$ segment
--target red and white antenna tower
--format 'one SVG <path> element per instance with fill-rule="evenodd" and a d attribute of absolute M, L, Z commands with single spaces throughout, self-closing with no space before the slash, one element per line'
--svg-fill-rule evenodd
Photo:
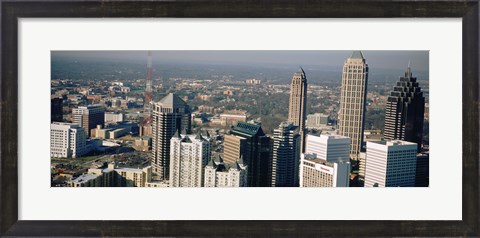
<path fill-rule="evenodd" d="M 144 116 L 143 123 L 144 125 L 151 124 L 152 112 L 152 105 L 151 103 L 153 99 L 152 94 L 152 78 L 151 80 L 152 74 L 152 52 L 148 50 L 147 72 L 146 79 L 146 85 L 144 103 Z"/>

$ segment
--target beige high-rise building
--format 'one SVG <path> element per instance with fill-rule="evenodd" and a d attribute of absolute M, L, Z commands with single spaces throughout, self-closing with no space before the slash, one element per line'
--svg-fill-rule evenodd
<path fill-rule="evenodd" d="M 298 126 L 301 137 L 300 147 L 300 151 L 304 153 L 305 143 L 305 131 L 306 111 L 307 89 L 307 81 L 306 76 L 304 71 L 300 66 L 299 71 L 293 74 L 292 81 L 290 91 L 289 108 L 288 121 L 293 123 L 294 126 Z"/>
<path fill-rule="evenodd" d="M 246 146 L 246 139 L 242 137 L 235 135 L 228 135 L 228 134 L 224 136 L 224 161 L 227 163 L 232 164 L 236 162 L 241 156 L 245 152 Z"/>
<path fill-rule="evenodd" d="M 361 51 L 354 51 L 350 57 L 346 61 L 343 67 L 341 92 L 339 116 L 338 133 L 339 135 L 346 136 L 351 138 L 350 153 L 350 158 L 354 160 L 358 160 L 362 145 L 364 128 L 367 90 L 368 74 L 368 66 L 364 57 Z"/>

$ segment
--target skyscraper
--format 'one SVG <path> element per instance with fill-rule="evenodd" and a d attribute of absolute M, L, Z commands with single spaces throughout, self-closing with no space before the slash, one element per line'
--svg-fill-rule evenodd
<path fill-rule="evenodd" d="M 304 70 L 300 67 L 298 71 L 293 75 L 290 89 L 289 110 L 288 117 L 288 121 L 293 123 L 294 126 L 298 126 L 301 136 L 300 151 L 304 153 L 305 137 L 305 131 L 306 111 L 307 89 L 307 81 L 306 76 Z"/>
<path fill-rule="evenodd" d="M 343 67 L 341 91 L 338 134 L 344 136 L 351 137 L 350 158 L 357 161 L 362 147 L 366 105 L 366 101 L 368 77 L 368 66 L 364 57 L 361 51 L 354 51 L 350 57 L 345 62 Z"/>
<path fill-rule="evenodd" d="M 90 137 L 91 135 L 91 130 L 96 128 L 98 124 L 99 125 L 104 126 L 105 115 L 105 111 L 102 107 L 93 105 L 89 105 L 91 106 L 82 106 L 72 110 L 73 118 L 73 123 L 74 123 L 84 128 L 87 136 Z"/>
<path fill-rule="evenodd" d="M 265 135 L 260 125 L 242 122 L 238 122 L 236 126 L 232 127 L 229 133 L 231 135 L 240 138 L 237 142 L 240 143 L 245 143 L 243 149 L 238 149 L 240 146 L 234 143 L 225 144 L 224 150 L 224 154 L 231 154 L 231 151 L 240 151 L 241 154 L 245 163 L 248 167 L 248 187 L 271 187 L 271 141 L 269 137 Z M 225 160 L 225 163 L 234 164 L 237 159 L 233 161 L 229 160 Z"/>
<path fill-rule="evenodd" d="M 177 132 L 171 139 L 170 148 L 170 176 L 169 181 L 170 187 L 202 187 L 204 184 L 204 167 L 206 166 L 211 155 L 211 145 L 208 139 L 199 134 L 195 135 L 182 135 Z"/>
<path fill-rule="evenodd" d="M 392 141 L 374 142 L 367 142 L 366 158 L 365 187 L 412 187 L 415 185 L 416 171 L 416 162 L 417 147 L 416 143 L 397 140 Z"/>
<path fill-rule="evenodd" d="M 300 135 L 298 126 L 294 126 L 291 122 L 282 122 L 278 128 L 274 129 L 272 156 L 272 187 L 293 187 L 298 186 L 299 180 L 300 145 Z"/>
<path fill-rule="evenodd" d="M 152 171 L 155 175 L 155 179 L 164 180 L 169 180 L 170 154 L 170 140 L 176 131 L 184 131 L 188 134 L 191 129 L 191 118 L 189 106 L 181 99 L 177 95 L 170 93 L 159 101 L 153 105 L 152 118 L 152 153 L 151 155 Z"/>
<path fill-rule="evenodd" d="M 412 73 L 409 65 L 403 77 L 401 77 L 394 87 L 387 100 L 385 120 L 385 139 L 390 140 L 402 140 L 417 143 L 417 151 L 420 151 L 422 143 L 424 117 L 425 103 L 425 99 L 417 81 L 416 77 L 412 77 Z"/>

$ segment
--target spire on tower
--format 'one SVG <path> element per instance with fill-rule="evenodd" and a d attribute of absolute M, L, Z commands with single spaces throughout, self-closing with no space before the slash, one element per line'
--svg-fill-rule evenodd
<path fill-rule="evenodd" d="M 407 69 L 405 73 L 405 77 L 407 78 L 411 78 L 412 77 L 412 73 L 410 65 L 410 59 L 408 62 Z"/>

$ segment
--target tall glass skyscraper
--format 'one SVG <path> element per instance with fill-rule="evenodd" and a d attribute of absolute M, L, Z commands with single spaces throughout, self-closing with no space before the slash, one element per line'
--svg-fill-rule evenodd
<path fill-rule="evenodd" d="M 363 139 L 364 126 L 366 106 L 367 87 L 368 79 L 368 66 L 364 57 L 361 51 L 354 51 L 344 64 L 343 68 L 341 92 L 339 116 L 338 134 L 344 136 L 351 138 L 350 153 L 350 158 L 354 160 L 359 160 L 359 155 L 361 150 Z"/>
<path fill-rule="evenodd" d="M 409 65 L 403 77 L 401 77 L 394 87 L 387 100 L 385 120 L 385 139 L 390 140 L 402 140 L 416 143 L 418 147 L 416 151 L 420 151 L 422 143 L 425 103 L 425 99 L 416 78 L 412 76 L 412 72 Z"/>

